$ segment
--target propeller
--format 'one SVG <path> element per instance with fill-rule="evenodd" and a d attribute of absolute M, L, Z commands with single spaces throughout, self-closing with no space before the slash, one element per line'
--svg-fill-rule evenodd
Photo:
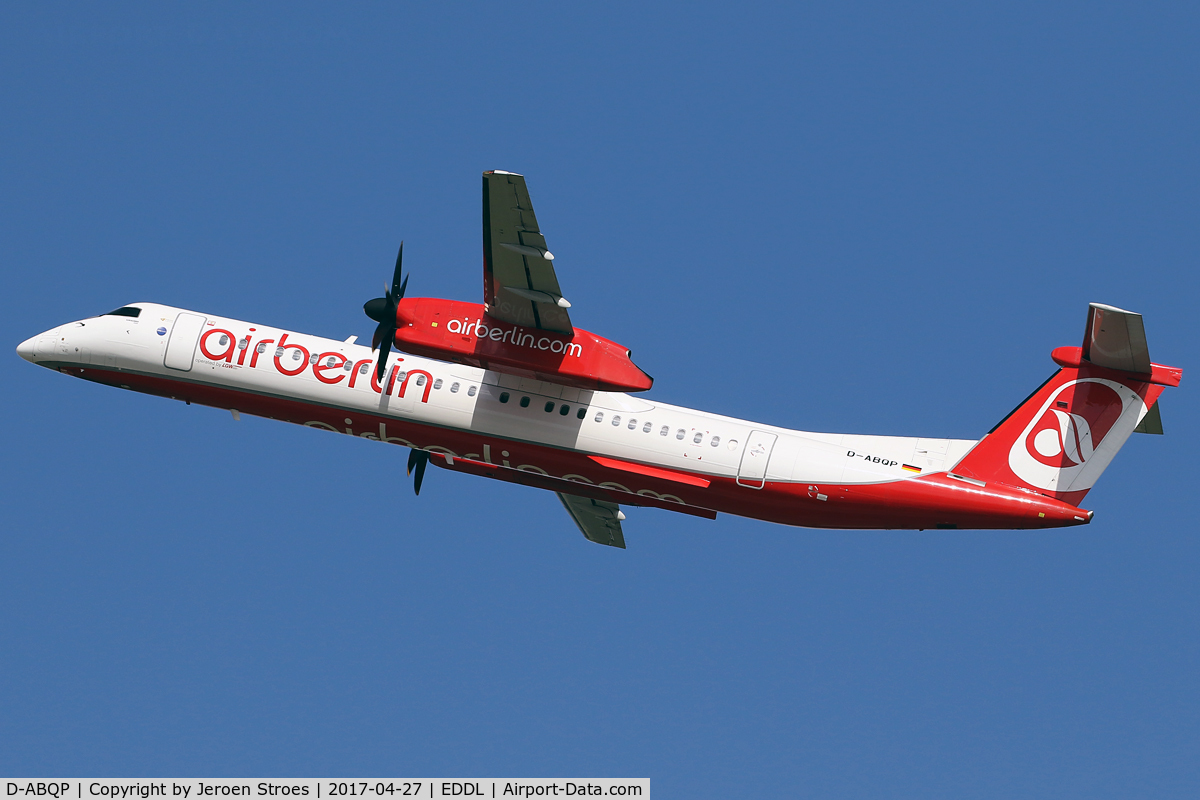
<path fill-rule="evenodd" d="M 407 276 L 402 276 L 403 242 L 400 243 L 391 285 L 385 284 L 385 293 L 383 297 L 371 299 L 364 304 L 363 308 L 367 316 L 378 323 L 372 338 L 372 351 L 380 349 L 376 370 L 376 378 L 382 385 L 387 362 L 397 329 L 396 315 L 399 302 L 404 296 L 408 280 Z M 406 472 L 410 475 L 415 473 L 414 484 L 415 493 L 419 495 L 430 454 L 425 450 L 411 449 Z"/>
<path fill-rule="evenodd" d="M 412 449 L 408 460 L 407 473 L 412 476 L 415 469 L 414 487 L 415 492 L 418 496 L 419 494 L 425 472 L 430 456 L 428 452 L 423 450 Z"/>
<path fill-rule="evenodd" d="M 388 357 L 393 344 L 396 331 L 396 314 L 398 303 L 404 296 L 408 278 L 402 274 L 403 240 L 397 256 L 391 288 L 385 284 L 385 296 L 367 301 L 363 308 L 367 316 L 378 323 L 372 339 L 372 350 L 380 349 L 380 355 L 377 362 L 376 379 L 382 384 Z"/>

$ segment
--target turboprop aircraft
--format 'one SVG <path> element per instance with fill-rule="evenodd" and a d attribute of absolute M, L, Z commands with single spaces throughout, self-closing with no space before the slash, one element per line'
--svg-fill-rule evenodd
<path fill-rule="evenodd" d="M 258 324 L 151 303 L 133 303 L 99 316 L 61 325 L 19 344 L 21 357 L 59 372 L 112 386 L 284 421 L 409 448 L 408 469 L 419 494 L 427 465 L 554 491 L 587 540 L 624 548 L 621 505 L 658 508 L 711 519 L 722 513 L 805 527 L 908 529 L 943 528 L 1006 529 L 1047 528 L 1088 523 L 1094 514 L 1077 507 L 1132 432 L 1162 433 L 1157 401 L 1164 387 L 1179 385 L 1182 370 L 1150 362 L 1141 315 L 1106 305 L 1090 304 L 1082 346 L 1053 350 L 1057 371 L 979 441 L 796 431 L 662 403 L 641 396 L 654 381 L 632 362 L 628 348 L 574 326 L 522 175 L 500 171 L 483 173 L 483 304 L 405 296 L 401 243 L 390 290 L 363 308 L 377 324 L 371 348 Z"/>

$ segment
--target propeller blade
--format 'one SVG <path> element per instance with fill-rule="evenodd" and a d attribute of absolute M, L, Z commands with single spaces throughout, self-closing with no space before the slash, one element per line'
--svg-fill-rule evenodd
<path fill-rule="evenodd" d="M 398 300 L 400 296 L 403 296 L 402 273 L 403 241 L 401 241 L 394 271 L 393 280 L 391 284 L 393 293 L 400 287 L 398 296 L 394 296 L 389 292 L 389 297 L 394 300 Z"/>
<path fill-rule="evenodd" d="M 389 330 L 387 335 L 380 344 L 380 354 L 377 361 L 376 376 L 377 382 L 386 390 L 383 386 L 383 381 L 386 370 L 387 359 L 390 353 L 392 343 L 391 336 L 392 331 Z"/>
<path fill-rule="evenodd" d="M 376 367 L 376 380 L 382 383 L 387 365 L 387 359 L 393 346 L 396 333 L 396 319 L 398 302 L 404 295 L 407 284 L 407 276 L 402 276 L 403 240 L 399 248 L 392 282 L 390 286 L 385 282 L 385 297 L 373 299 L 364 304 L 364 311 L 367 316 L 378 323 L 372 338 L 372 352 L 379 349 L 380 353 Z"/>
<path fill-rule="evenodd" d="M 411 476 L 414 468 L 420 456 L 423 451 L 416 449 L 411 449 L 407 465 L 406 474 Z"/>
<path fill-rule="evenodd" d="M 416 495 L 419 495 L 425 472 L 429 459 L 429 454 L 425 451 L 412 451 L 420 454 L 415 467 L 414 490 Z"/>

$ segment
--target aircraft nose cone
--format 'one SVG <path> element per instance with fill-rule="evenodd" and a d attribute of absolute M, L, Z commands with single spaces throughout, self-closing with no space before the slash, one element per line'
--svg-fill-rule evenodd
<path fill-rule="evenodd" d="M 18 354 L 24 359 L 31 362 L 34 362 L 35 344 L 35 336 L 20 343 L 16 349 Z"/>

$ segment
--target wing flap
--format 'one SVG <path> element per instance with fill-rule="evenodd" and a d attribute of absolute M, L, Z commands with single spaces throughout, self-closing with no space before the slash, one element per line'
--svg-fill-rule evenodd
<path fill-rule="evenodd" d="M 579 529 L 588 540 L 599 544 L 626 549 L 621 524 L 624 514 L 620 512 L 619 504 L 557 492 L 557 496 Z"/>

